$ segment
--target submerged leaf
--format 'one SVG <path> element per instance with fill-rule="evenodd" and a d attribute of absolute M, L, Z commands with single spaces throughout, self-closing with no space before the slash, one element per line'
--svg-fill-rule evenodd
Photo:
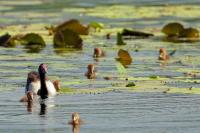
<path fill-rule="evenodd" d="M 79 35 L 75 32 L 71 30 L 67 29 L 66 30 L 58 31 L 55 33 L 53 40 L 55 49 L 56 48 L 74 48 L 81 49 L 83 45 L 82 42 L 82 40 Z"/>
<path fill-rule="evenodd" d="M 132 59 L 129 53 L 128 52 L 128 51 L 121 49 L 118 51 L 118 57 L 120 57 L 116 59 L 124 66 L 129 65 L 132 63 Z"/>
<path fill-rule="evenodd" d="M 22 44 L 27 46 L 27 47 L 31 46 L 30 47 L 33 45 L 38 45 L 44 47 L 46 45 L 44 40 L 43 39 L 39 34 L 33 33 L 29 33 L 25 35 L 20 39 L 22 40 L 20 40 Z"/>
<path fill-rule="evenodd" d="M 56 32 L 68 29 L 73 31 L 80 35 L 87 35 L 89 34 L 89 30 L 88 26 L 86 26 L 82 25 L 79 21 L 75 19 L 70 19 L 72 20 L 69 20 L 61 24 L 56 27 L 55 26 L 54 32 L 55 30 L 55 34 Z"/>
<path fill-rule="evenodd" d="M 129 36 L 142 37 L 144 38 L 149 37 L 154 35 L 150 33 L 148 33 L 137 31 L 127 29 L 123 29 L 122 33 L 120 33 L 124 36 Z"/>
<path fill-rule="evenodd" d="M 182 24 L 175 22 L 171 23 L 169 23 L 162 28 L 162 32 L 168 36 L 179 36 L 179 34 L 184 28 Z"/>

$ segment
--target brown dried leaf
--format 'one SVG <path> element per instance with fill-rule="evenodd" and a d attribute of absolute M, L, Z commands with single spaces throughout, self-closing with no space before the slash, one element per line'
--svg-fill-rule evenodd
<path fill-rule="evenodd" d="M 118 57 L 120 57 L 116 59 L 123 65 L 126 66 L 126 65 L 130 65 L 132 63 L 132 59 L 129 53 L 128 52 L 128 51 L 121 49 L 118 51 Z"/>

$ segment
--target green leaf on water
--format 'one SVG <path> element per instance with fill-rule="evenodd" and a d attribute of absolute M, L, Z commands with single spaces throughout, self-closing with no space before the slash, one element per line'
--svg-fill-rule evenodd
<path fill-rule="evenodd" d="M 151 79 L 159 79 L 160 77 L 156 75 L 152 75 L 148 77 Z"/>
<path fill-rule="evenodd" d="M 162 32 L 168 36 L 179 36 L 179 34 L 184 28 L 182 24 L 175 22 L 171 22 L 173 23 L 169 23 L 162 28 Z"/>
<path fill-rule="evenodd" d="M 0 37 L 0 46 L 9 47 L 14 47 L 15 45 L 15 44 L 14 40 L 10 34 L 7 33 L 1 36 Z"/>
<path fill-rule="evenodd" d="M 126 86 L 127 87 L 133 87 L 137 85 L 133 82 L 129 82 Z"/>
<path fill-rule="evenodd" d="M 56 27 L 55 27 L 54 31 L 55 33 L 59 31 L 66 31 L 64 30 L 68 29 L 75 32 L 76 33 L 80 35 L 87 35 L 89 34 L 89 30 L 88 26 L 86 26 L 82 24 L 77 20 L 75 19 L 70 19 L 72 20 L 65 21 L 65 22 L 61 24 Z"/>
<path fill-rule="evenodd" d="M 46 45 L 44 40 L 43 40 L 42 36 L 38 35 L 40 34 L 33 33 L 29 33 L 27 34 L 23 36 L 22 36 L 20 40 L 21 44 L 28 46 L 26 47 L 36 45 L 44 47 Z"/>
<path fill-rule="evenodd" d="M 179 37 L 193 38 L 198 38 L 199 37 L 199 33 L 198 29 L 192 28 L 187 28 L 183 30 L 182 30 L 179 35 Z"/>
<path fill-rule="evenodd" d="M 93 28 L 97 31 L 99 31 L 104 28 L 104 24 L 103 23 L 92 21 L 94 22 L 90 22 L 88 26 L 91 28 Z"/>
<path fill-rule="evenodd" d="M 150 33 L 146 33 L 144 32 L 138 31 L 127 29 L 123 29 L 122 33 L 120 33 L 124 36 L 132 36 L 146 38 L 152 36 L 154 35 Z"/>
<path fill-rule="evenodd" d="M 60 31 L 58 31 L 56 32 L 53 39 L 55 49 L 56 48 L 71 48 L 82 49 L 83 43 L 82 45 L 82 40 L 79 35 L 75 32 L 71 30 L 67 29 L 64 30 Z"/>

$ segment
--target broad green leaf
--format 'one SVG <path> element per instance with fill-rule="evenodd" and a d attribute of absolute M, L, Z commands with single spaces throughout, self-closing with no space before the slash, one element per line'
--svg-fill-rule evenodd
<path fill-rule="evenodd" d="M 46 45 L 44 40 L 43 40 L 42 36 L 38 35 L 40 34 L 33 33 L 29 33 L 25 35 L 20 39 L 20 40 L 22 44 L 28 46 L 26 47 L 33 45 L 38 45 L 44 47 Z"/>
<path fill-rule="evenodd" d="M 69 20 L 61 24 L 56 27 L 55 27 L 54 31 L 56 32 L 64 30 L 65 31 L 67 29 L 71 30 L 75 32 L 80 35 L 87 35 L 89 34 L 89 30 L 88 26 L 86 26 L 82 24 L 77 20 L 76 19 L 72 19 L 70 20 Z"/>
<path fill-rule="evenodd" d="M 79 35 L 75 32 L 71 30 L 67 29 L 59 31 L 58 30 L 55 34 L 53 40 L 55 49 L 56 48 L 73 48 L 82 49 L 82 40 Z"/>
<path fill-rule="evenodd" d="M 182 30 L 179 35 L 179 37 L 192 38 L 198 38 L 199 37 L 199 33 L 198 29 L 192 28 L 187 28 L 183 30 Z"/>
<path fill-rule="evenodd" d="M 182 24 L 175 22 L 171 23 L 169 23 L 162 28 L 162 32 L 168 36 L 178 36 L 179 34 L 184 28 Z"/>

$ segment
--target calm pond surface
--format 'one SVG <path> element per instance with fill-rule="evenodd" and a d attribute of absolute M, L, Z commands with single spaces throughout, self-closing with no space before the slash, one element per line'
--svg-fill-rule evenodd
<path fill-rule="evenodd" d="M 8 32 L 12 34 L 33 32 L 40 33 L 44 38 L 47 46 L 38 53 L 33 53 L 21 46 L 14 48 L 6 48 L 0 47 L 0 133 L 61 133 L 72 132 L 71 126 L 67 124 L 71 117 L 72 112 L 79 112 L 81 117 L 86 123 L 80 127 L 80 133 L 189 133 L 199 133 L 200 129 L 200 57 L 200 42 L 190 43 L 179 43 L 163 42 L 162 39 L 163 34 L 159 31 L 166 23 L 176 21 L 183 23 L 187 27 L 193 27 L 200 29 L 200 4 L 199 0 L 179 0 L 181 1 L 169 0 L 165 1 L 159 0 L 97 0 L 37 0 L 29 2 L 25 0 L 0 0 L 0 35 L 4 34 Z M 24 89 L 27 73 L 32 70 L 37 70 L 39 63 L 47 63 L 49 70 L 48 74 L 50 79 L 57 79 L 61 81 L 62 88 L 69 88 L 75 90 L 72 93 L 63 91 L 61 94 L 50 100 L 45 115 L 39 115 L 40 109 L 38 102 L 35 102 L 32 112 L 28 112 L 25 103 L 20 103 L 19 100 L 24 94 Z M 75 18 L 86 24 L 92 21 L 103 22 L 106 28 L 97 33 L 93 31 L 88 37 L 83 37 L 84 45 L 83 50 L 77 51 L 66 50 L 62 51 L 53 48 L 52 43 L 52 38 L 46 35 L 49 33 L 44 29 L 44 25 L 57 24 L 71 18 Z M 125 40 L 128 45 L 122 46 L 116 46 L 116 32 L 124 28 L 132 28 L 143 31 L 154 33 L 156 37 L 145 39 Z M 133 63 L 122 73 L 119 70 L 119 64 L 115 59 L 117 56 L 117 51 L 122 48 L 128 50 L 133 59 Z M 160 47 L 165 47 L 168 51 L 177 50 L 175 54 L 167 64 L 163 64 L 157 61 L 158 57 L 158 51 Z M 97 79 L 93 80 L 86 79 L 84 75 L 88 64 L 94 63 L 97 69 Z M 100 58 L 99 61 L 95 61 L 92 56 L 94 47 L 102 47 L 106 53 L 106 57 Z M 136 82 L 136 87 L 130 88 L 124 86 L 130 81 Z M 194 77 L 185 76 L 184 73 L 193 72 L 198 76 Z M 105 38 L 106 33 L 112 33 L 110 41 Z M 105 76 L 115 77 L 110 80 L 104 80 Z M 158 80 L 149 78 L 156 75 L 160 77 Z M 172 90 L 167 93 L 162 93 L 169 88 Z M 129 81 L 124 80 L 128 77 Z M 139 48 L 139 52 L 135 51 Z M 191 92 L 188 88 L 192 88 Z"/>

